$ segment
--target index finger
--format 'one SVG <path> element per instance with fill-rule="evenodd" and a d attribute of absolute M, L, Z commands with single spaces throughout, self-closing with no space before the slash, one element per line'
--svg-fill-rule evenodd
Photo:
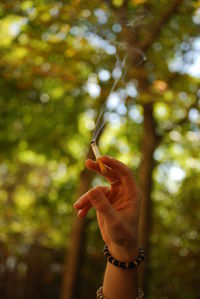
<path fill-rule="evenodd" d="M 123 163 L 118 160 L 115 159 L 109 156 L 105 156 L 105 155 L 101 157 L 102 162 L 116 172 L 118 177 L 123 178 L 129 178 L 133 179 L 133 176 L 130 169 Z"/>
<path fill-rule="evenodd" d="M 106 169 L 106 172 L 102 173 L 102 172 L 99 166 L 99 162 L 91 160 L 92 159 L 87 159 L 85 163 L 86 167 L 91 170 L 95 171 L 97 173 L 105 177 L 110 183 L 112 185 L 114 181 L 115 186 L 119 185 L 120 183 L 120 179 L 117 174 L 116 171 L 111 168 L 107 165 L 102 162 L 102 159 L 101 162 L 105 165 Z M 99 161 L 101 159 L 100 157 Z"/>
<path fill-rule="evenodd" d="M 126 165 L 119 161 L 113 158 L 106 156 L 102 156 L 100 159 L 105 165 L 107 169 L 107 172 L 103 175 L 99 167 L 98 162 L 91 160 L 90 159 L 86 160 L 86 165 L 89 169 L 94 171 L 99 174 L 104 176 L 109 181 L 111 185 L 116 187 L 121 185 L 122 182 L 124 186 L 128 186 L 128 188 L 135 186 L 135 184 L 131 171 Z"/>

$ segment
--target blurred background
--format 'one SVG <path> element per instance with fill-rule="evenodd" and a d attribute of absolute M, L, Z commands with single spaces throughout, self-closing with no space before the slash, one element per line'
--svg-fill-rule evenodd
<path fill-rule="evenodd" d="M 195 299 L 200 298 L 199 282 L 200 244 L 199 230 L 200 226 L 200 129 L 200 1 L 176 0 L 129 0 L 81 1 L 9 0 L 0 2 L 0 201 L 0 299 L 89 299 L 95 298 L 96 289 L 101 285 L 105 263 L 102 252 L 103 244 L 96 222 L 95 213 L 91 210 L 86 220 L 77 219 L 72 207 L 73 202 L 90 187 L 106 182 L 85 170 L 84 163 L 86 157 L 93 157 L 90 150 L 90 143 L 98 115 L 103 106 L 107 122 L 101 133 L 99 144 L 100 151 L 124 162 L 131 168 L 142 190 L 143 202 L 140 225 L 140 241 L 146 248 L 146 259 L 139 276 L 148 299 L 163 298 Z"/>

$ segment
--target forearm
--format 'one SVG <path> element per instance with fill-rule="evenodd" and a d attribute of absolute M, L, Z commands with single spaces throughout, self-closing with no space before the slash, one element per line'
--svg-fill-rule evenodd
<path fill-rule="evenodd" d="M 119 268 L 116 267 L 109 263 L 107 263 L 106 269 L 104 277 L 103 288 L 103 293 L 106 299 L 133 299 L 137 297 L 138 281 L 138 272 L 137 268 L 127 270 Z"/>
<path fill-rule="evenodd" d="M 104 277 L 103 288 L 103 293 L 105 298 L 108 299 L 133 299 L 137 297 L 138 283 L 138 272 L 137 268 L 129 269 L 123 269 L 115 266 L 108 262 L 106 268 Z M 131 254 L 127 254 L 127 252 L 120 252 L 119 254 L 119 251 L 112 253 L 113 256 L 122 261 L 131 262 L 129 261 L 135 260 L 138 254 L 138 250 L 133 250 L 132 249 Z"/>

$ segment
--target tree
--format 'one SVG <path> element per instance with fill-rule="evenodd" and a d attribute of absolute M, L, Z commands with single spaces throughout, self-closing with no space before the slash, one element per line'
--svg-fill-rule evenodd
<path fill-rule="evenodd" d="M 144 206 L 141 219 L 141 241 L 145 246 L 148 253 L 146 258 L 147 272 L 153 274 L 150 279 L 146 279 L 146 290 L 149 297 L 163 296 L 184 298 L 185 294 L 181 290 L 177 272 L 168 265 L 168 251 L 173 254 L 173 259 L 178 268 L 181 261 L 175 256 L 180 253 L 181 258 L 188 257 L 185 262 L 193 269 L 192 263 L 197 256 L 196 246 L 189 247 L 178 235 L 187 235 L 188 240 L 196 240 L 195 228 L 189 229 L 193 218 L 198 220 L 198 216 L 184 197 L 195 197 L 188 183 L 182 184 L 183 178 L 174 186 L 169 179 L 174 171 L 183 171 L 188 181 L 192 180 L 195 168 L 198 164 L 199 96 L 199 81 L 195 76 L 193 58 L 198 59 L 199 4 L 195 1 L 165 1 L 160 4 L 156 1 L 132 1 L 80 2 L 74 1 L 69 3 L 48 1 L 16 1 L 2 3 L 0 7 L 0 78 L 1 90 L 0 101 L 1 125 L 0 146 L 1 160 L 0 167 L 1 183 L 0 200 L 2 204 L 0 241 L 9 248 L 8 255 L 15 257 L 16 276 L 21 272 L 19 257 L 24 255 L 22 247 L 36 244 L 63 251 L 65 247 L 70 248 L 70 229 L 73 217 L 72 203 L 77 195 L 77 190 L 87 190 L 90 182 L 94 185 L 98 178 L 91 178 L 83 169 L 95 120 L 102 102 L 107 101 L 108 113 L 110 125 L 106 127 L 100 140 L 101 153 L 108 153 L 128 163 L 135 173 L 143 190 Z M 87 236 L 87 248 L 93 248 L 94 254 L 88 257 L 102 264 L 101 253 L 96 244 L 98 237 L 93 213 L 86 227 L 82 222 L 77 245 Z M 177 219 L 177 228 L 173 232 L 170 223 L 170 218 L 175 222 L 177 205 L 179 213 L 185 215 L 186 209 L 195 216 L 181 218 L 187 230 L 182 231 Z M 108 96 L 116 78 L 126 53 L 126 73 L 123 79 L 116 81 L 115 92 L 109 99 Z M 162 285 L 173 272 L 176 288 L 158 291 L 156 287 Z M 93 269 L 90 264 L 82 264 L 85 270 L 83 279 L 88 282 L 92 279 L 89 275 Z M 159 274 L 159 264 L 156 264 L 156 257 L 160 258 L 160 263 L 164 268 L 167 263 L 169 271 Z M 196 298 L 193 289 L 188 287 L 187 297 Z M 180 241 L 169 243 L 167 234 Z M 170 197 L 177 198 L 173 206 Z M 199 277 L 194 275 L 191 285 Z M 186 278 L 188 273 L 180 268 L 183 272 Z M 164 247 L 169 248 L 163 255 Z M 184 255 L 187 250 L 192 254 Z M 6 267 L 6 258 L 2 265 Z M 160 196 L 166 200 L 159 201 Z M 159 180 L 164 176 L 161 184 Z M 57 284 L 57 298 L 59 288 Z"/>

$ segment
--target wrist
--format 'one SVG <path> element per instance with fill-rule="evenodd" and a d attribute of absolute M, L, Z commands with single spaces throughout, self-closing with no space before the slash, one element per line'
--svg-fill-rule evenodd
<path fill-rule="evenodd" d="M 109 244 L 108 247 L 110 254 L 116 259 L 123 261 L 128 262 L 135 259 L 137 257 L 139 250 L 138 244 L 135 244 L 131 246 L 125 246 L 127 247 L 117 245 L 115 244 Z"/>
<path fill-rule="evenodd" d="M 122 257 L 125 259 L 123 260 L 119 260 L 112 256 L 108 248 L 108 247 L 107 243 L 104 247 L 104 255 L 109 263 L 114 266 L 118 268 L 120 268 L 128 270 L 138 267 L 143 260 L 144 260 L 144 252 L 143 248 L 140 248 L 138 253 L 137 257 L 133 260 L 126 261 L 126 258 L 131 258 L 131 256 L 128 257 L 127 255 Z"/>

